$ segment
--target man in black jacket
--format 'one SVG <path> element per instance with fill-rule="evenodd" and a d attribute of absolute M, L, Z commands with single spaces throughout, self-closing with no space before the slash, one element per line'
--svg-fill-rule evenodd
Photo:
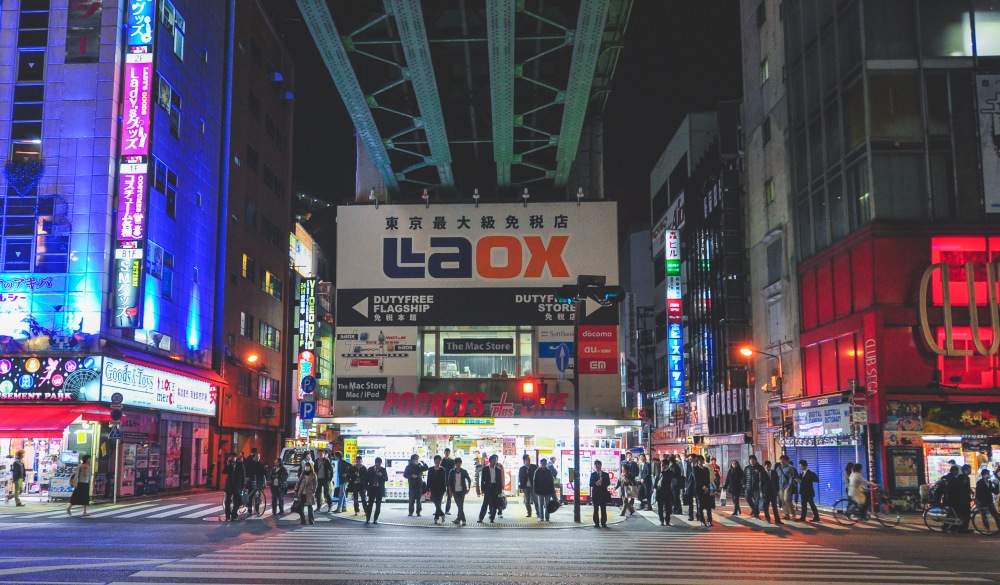
<path fill-rule="evenodd" d="M 762 481 L 763 469 L 759 464 L 757 459 L 754 455 L 750 455 L 748 464 L 744 469 L 744 491 L 746 498 L 752 517 L 759 519 L 760 515 L 761 483 Z"/>
<path fill-rule="evenodd" d="M 366 476 L 366 490 L 368 498 L 365 507 L 366 519 L 365 523 L 368 524 L 370 520 L 377 525 L 380 512 L 381 505 L 385 492 L 385 485 L 387 481 L 387 472 L 382 466 L 382 459 L 376 456 L 373 466 L 367 469 Z M 374 508 L 374 517 L 371 516 Z"/>
<path fill-rule="evenodd" d="M 457 510 L 457 515 L 453 523 L 456 524 L 466 525 L 466 519 L 464 511 L 464 500 L 466 496 L 471 488 L 472 482 L 468 472 L 462 468 L 462 458 L 455 458 L 453 468 L 448 474 L 448 478 L 447 482 L 449 495 L 455 498 Z"/>
<path fill-rule="evenodd" d="M 640 504 L 640 509 L 651 510 L 652 488 L 652 471 L 651 466 L 648 462 L 645 454 L 639 454 L 638 474 L 637 478 Z"/>
<path fill-rule="evenodd" d="M 261 460 L 259 452 L 254 449 L 249 458 L 245 464 L 245 470 L 250 489 L 256 489 L 261 490 L 262 498 L 254 500 L 254 513 L 259 515 L 261 502 L 263 501 L 263 492 L 267 482 L 266 476 L 267 472 L 266 468 Z"/>
<path fill-rule="evenodd" d="M 444 457 L 441 464 L 447 474 L 450 474 L 455 465 L 454 461 L 451 457 L 451 451 L 449 447 L 444 450 Z M 445 510 L 445 514 L 450 515 L 450 511 L 452 502 L 452 495 L 451 490 L 447 490 L 447 494 Z"/>
<path fill-rule="evenodd" d="M 684 487 L 685 479 L 682 469 L 675 456 L 671 456 L 670 468 L 672 466 L 672 476 L 670 480 L 670 488 L 672 491 L 672 512 L 675 514 L 682 514 L 682 496 Z"/>
<path fill-rule="evenodd" d="M 655 481 L 655 489 L 658 506 L 658 514 L 661 526 L 669 526 L 674 507 L 673 497 L 674 491 L 672 487 L 675 479 L 675 473 L 680 472 L 674 460 L 673 455 L 664 460 L 659 473 Z"/>
<path fill-rule="evenodd" d="M 404 470 L 404 476 L 407 480 L 408 484 L 408 506 L 409 516 L 413 516 L 415 510 L 417 517 L 421 515 L 424 487 L 423 473 L 428 470 L 428 466 L 419 460 L 419 454 L 412 454 L 410 460 L 410 462 Z"/>
<path fill-rule="evenodd" d="M 594 524 L 596 528 L 607 527 L 607 505 L 611 498 L 609 490 L 610 484 L 610 477 L 608 473 L 602 471 L 602 462 L 596 459 L 593 463 L 594 470 L 591 475 L 589 484 L 592 502 L 594 508 L 593 517 Z"/>
<path fill-rule="evenodd" d="M 695 509 L 697 498 L 697 487 L 694 469 L 695 455 L 688 454 L 685 459 L 685 492 L 684 496 L 688 509 L 688 520 L 693 522 L 695 514 Z"/>
<path fill-rule="evenodd" d="M 534 500 L 534 492 L 533 488 L 534 476 L 537 466 L 531 463 L 529 454 L 524 454 L 522 458 L 524 463 L 521 467 L 519 471 L 518 487 L 523 496 L 528 518 L 532 516 L 532 504 Z M 539 510 L 539 518 L 542 514 Z"/>
<path fill-rule="evenodd" d="M 350 471 L 350 481 L 349 485 L 354 495 L 354 515 L 356 516 L 360 513 L 359 506 L 359 501 L 361 509 L 365 508 L 366 500 L 367 476 L 367 469 L 363 462 L 363 457 L 360 455 L 355 455 L 355 462 Z"/>
<path fill-rule="evenodd" d="M 813 513 L 813 522 L 820 522 L 820 518 L 818 512 L 815 502 L 815 485 L 819 480 L 817 474 L 808 468 L 808 462 L 804 459 L 799 461 L 800 471 L 798 478 L 799 492 L 801 503 L 801 515 L 798 521 L 805 522 L 807 513 L 807 506 L 811 506 Z"/>
<path fill-rule="evenodd" d="M 779 480 L 778 474 L 776 470 L 772 468 L 770 461 L 764 461 L 764 473 L 760 475 L 761 493 L 763 501 L 763 509 L 766 521 L 771 523 L 770 510 L 773 509 L 774 513 L 774 525 L 782 525 L 781 517 L 778 506 Z"/>
<path fill-rule="evenodd" d="M 547 461 L 543 458 L 541 458 L 534 474 L 532 487 L 534 492 L 536 503 L 536 510 L 539 521 L 549 521 L 550 514 L 548 508 L 548 503 L 555 496 L 554 482 L 554 478 L 551 472 L 547 468 Z"/>
<path fill-rule="evenodd" d="M 489 464 L 483 468 L 479 480 L 480 491 L 483 495 L 483 503 L 480 512 L 478 522 L 482 524 L 488 508 L 490 517 L 490 523 L 494 523 L 496 515 L 499 510 L 500 504 L 500 498 L 503 492 L 505 482 L 503 469 L 498 463 L 498 456 L 496 454 L 489 456 Z"/>
<path fill-rule="evenodd" d="M 227 459 L 227 463 L 222 473 L 226 475 L 225 488 L 225 499 L 224 503 L 226 520 L 233 521 L 237 519 L 239 507 L 242 503 L 241 494 L 246 483 L 246 471 L 243 463 L 237 461 L 236 456 L 231 454 Z"/>
<path fill-rule="evenodd" d="M 431 495 L 431 499 L 435 506 L 434 523 L 437 525 L 439 518 L 442 524 L 445 519 L 445 514 L 441 507 L 442 501 L 444 494 L 447 490 L 447 482 L 448 472 L 442 467 L 442 457 L 439 455 L 434 455 L 434 466 L 427 470 L 427 485 Z"/>
<path fill-rule="evenodd" d="M 316 512 L 320 512 L 324 501 L 327 503 L 328 512 L 332 512 L 332 500 L 330 487 L 334 472 L 334 467 L 328 456 L 327 451 L 319 451 L 317 459 L 315 463 L 315 471 L 317 482 L 316 497 Z"/>

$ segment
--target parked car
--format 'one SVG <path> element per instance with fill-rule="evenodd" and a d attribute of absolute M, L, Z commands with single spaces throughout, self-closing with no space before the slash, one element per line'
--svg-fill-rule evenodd
<path fill-rule="evenodd" d="M 288 487 L 290 492 L 294 490 L 298 481 L 300 463 L 308 453 L 315 462 L 316 458 L 316 450 L 308 447 L 284 447 L 281 452 L 281 459 L 282 463 L 288 472 Z"/>

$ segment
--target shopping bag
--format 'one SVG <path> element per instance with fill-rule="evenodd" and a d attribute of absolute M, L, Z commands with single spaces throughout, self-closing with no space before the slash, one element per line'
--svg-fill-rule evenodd
<path fill-rule="evenodd" d="M 546 505 L 547 509 L 547 513 L 550 515 L 555 512 L 561 507 L 561 503 L 555 499 L 550 499 Z"/>
<path fill-rule="evenodd" d="M 296 497 L 291 504 L 290 511 L 293 515 L 301 512 L 302 506 L 300 500 Z"/>
<path fill-rule="evenodd" d="M 726 492 L 722 491 L 720 497 L 720 505 L 725 507 L 727 498 Z"/>

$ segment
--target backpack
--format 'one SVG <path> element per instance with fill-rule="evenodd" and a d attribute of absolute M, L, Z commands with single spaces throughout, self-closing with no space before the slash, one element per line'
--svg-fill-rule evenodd
<path fill-rule="evenodd" d="M 944 500 L 946 496 L 948 484 L 947 480 L 947 476 L 946 476 L 939 479 L 930 489 L 930 501 L 936 505 L 940 505 Z"/>

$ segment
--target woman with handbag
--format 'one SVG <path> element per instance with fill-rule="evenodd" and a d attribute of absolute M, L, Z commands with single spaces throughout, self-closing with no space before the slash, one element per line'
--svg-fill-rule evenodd
<path fill-rule="evenodd" d="M 80 462 L 70 479 L 70 485 L 74 488 L 66 511 L 67 515 L 72 515 L 71 510 L 74 505 L 83 505 L 83 517 L 89 516 L 88 512 L 88 508 L 90 501 L 90 486 L 92 474 L 92 468 L 90 464 L 91 457 L 87 454 L 80 457 Z"/>
<path fill-rule="evenodd" d="M 313 506 L 316 504 L 316 497 L 317 479 L 312 464 L 306 463 L 303 467 L 303 474 L 300 478 L 296 490 L 296 495 L 299 502 L 299 506 L 300 524 L 314 524 Z"/>

